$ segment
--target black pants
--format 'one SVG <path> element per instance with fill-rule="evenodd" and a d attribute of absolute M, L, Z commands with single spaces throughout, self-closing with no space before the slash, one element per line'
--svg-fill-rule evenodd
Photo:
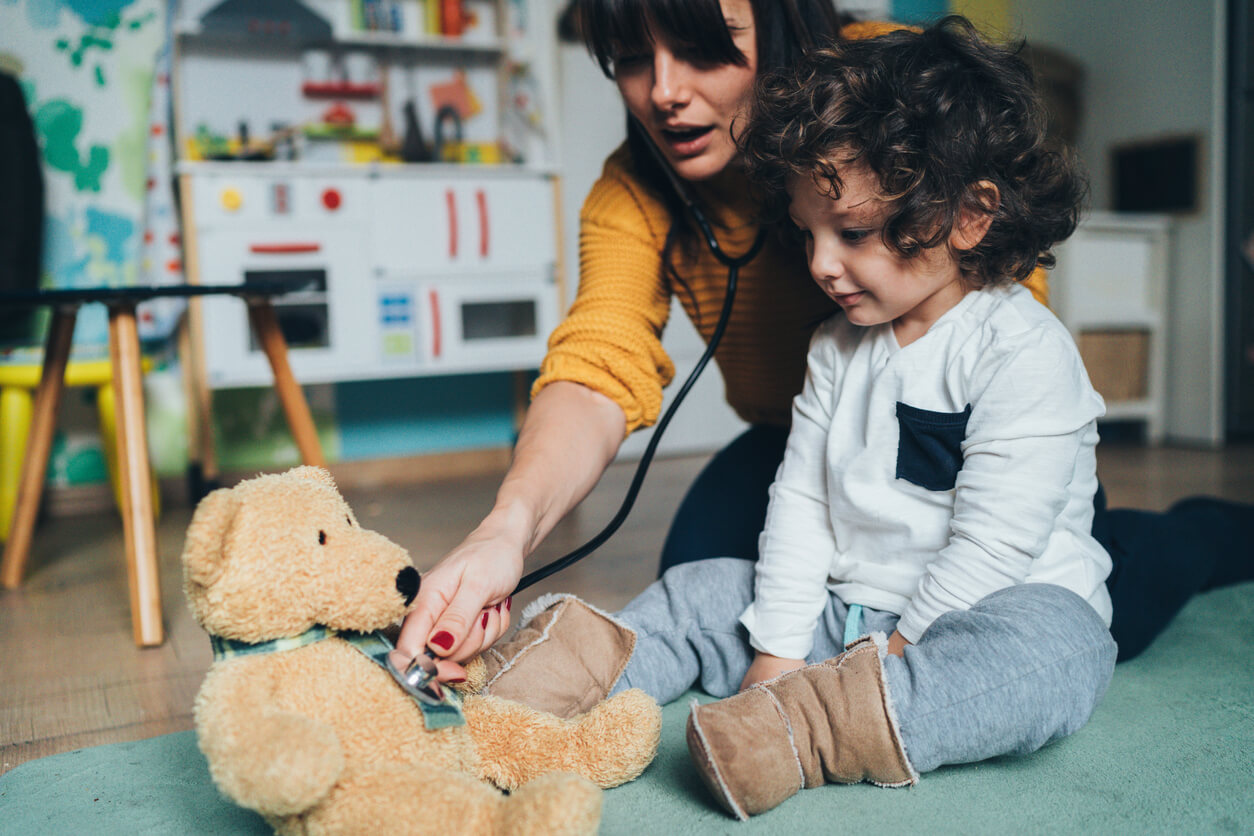
<path fill-rule="evenodd" d="M 1093 535 L 1110 553 L 1114 567 L 1107 581 L 1113 604 L 1112 634 L 1118 645 L 1120 662 L 1139 656 L 1193 595 L 1209 589 L 1254 579 L 1254 506 L 1201 497 L 1182 500 L 1163 513 L 1126 509 L 1107 509 L 1104 491 L 1099 488 L 1095 501 Z M 660 573 L 679 563 L 711 557 L 735 557 L 756 560 L 768 501 L 768 492 L 785 450 L 787 431 L 778 427 L 753 426 L 716 454 L 698 476 L 677 511 L 663 549 Z"/>

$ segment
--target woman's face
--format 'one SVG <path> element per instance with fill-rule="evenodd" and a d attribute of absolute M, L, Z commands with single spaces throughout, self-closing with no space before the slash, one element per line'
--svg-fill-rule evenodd
<path fill-rule="evenodd" d="M 698 63 L 681 48 L 656 37 L 647 53 L 615 57 L 615 79 L 629 111 L 638 121 L 682 178 L 696 182 L 718 174 L 739 155 L 731 133 L 732 123 L 743 115 L 753 88 L 757 66 L 756 31 L 750 0 L 720 0 L 723 14 L 735 44 L 747 58 L 746 65 Z"/>

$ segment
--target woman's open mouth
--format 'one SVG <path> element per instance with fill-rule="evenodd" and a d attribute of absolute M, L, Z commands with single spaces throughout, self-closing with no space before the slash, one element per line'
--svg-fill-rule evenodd
<path fill-rule="evenodd" d="M 664 128 L 659 129 L 661 136 L 676 153 L 682 156 L 694 154 L 702 150 L 705 146 L 714 130 L 714 126 L 707 125 L 698 127 Z"/>

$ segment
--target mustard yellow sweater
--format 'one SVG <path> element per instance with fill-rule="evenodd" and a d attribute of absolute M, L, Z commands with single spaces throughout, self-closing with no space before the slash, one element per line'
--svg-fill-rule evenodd
<path fill-rule="evenodd" d="M 657 421 L 662 403 L 662 389 L 674 377 L 674 366 L 661 345 L 661 335 L 669 314 L 672 294 L 677 294 L 687 315 L 707 342 L 712 335 L 725 297 L 727 271 L 701 242 L 692 260 L 676 245 L 672 259 L 688 290 L 664 275 L 661 253 L 672 219 L 659 197 L 639 180 L 625 144 L 610 156 L 582 208 L 580 220 L 580 280 L 576 298 L 565 320 L 553 332 L 532 395 L 553 381 L 575 381 L 607 396 L 624 409 L 628 433 Z M 810 336 L 817 325 L 840 309 L 811 280 L 801 249 L 782 246 L 772 234 L 760 254 L 741 271 L 731 318 L 714 358 L 724 379 L 726 401 L 745 422 L 788 426 L 792 399 L 801 391 Z M 729 170 L 693 188 L 725 252 L 735 256 L 747 250 L 756 236 L 755 212 L 742 173 Z M 1026 283 L 1040 301 L 1047 301 L 1045 271 L 1038 270 Z"/>

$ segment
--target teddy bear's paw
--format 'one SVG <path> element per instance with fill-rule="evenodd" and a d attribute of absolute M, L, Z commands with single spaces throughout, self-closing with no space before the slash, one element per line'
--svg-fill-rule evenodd
<path fill-rule="evenodd" d="M 582 715 L 567 722 L 575 726 L 580 743 L 575 750 L 581 756 L 571 767 L 605 789 L 636 779 L 655 758 L 661 734 L 661 708 L 653 698 L 639 689 L 629 689 L 606 700 Z"/>
<path fill-rule="evenodd" d="M 491 696 L 469 696 L 464 703 L 465 715 L 479 755 L 480 776 L 501 788 L 513 790 L 550 772 L 574 772 L 607 789 L 637 778 L 655 757 L 661 730 L 661 712 L 655 701 L 642 691 L 633 689 L 613 697 L 569 721 L 518 703 Z"/>
<path fill-rule="evenodd" d="M 570 773 L 549 773 L 525 785 L 509 796 L 500 828 L 501 836 L 578 836 L 597 833 L 601 813 L 602 795 L 600 789 L 584 778 Z"/>
<path fill-rule="evenodd" d="M 247 740 L 240 740 L 233 753 L 217 752 L 211 745 L 206 751 L 215 780 L 225 793 L 241 805 L 268 815 L 286 816 L 300 813 L 316 805 L 333 787 L 344 768 L 344 753 L 334 730 L 307 717 L 289 714 L 276 714 L 251 732 Z"/>
<path fill-rule="evenodd" d="M 469 776 L 433 766 L 396 764 L 348 771 L 325 800 L 301 819 L 302 830 L 295 831 L 312 836 L 377 836 L 384 834 L 448 836 L 462 834 L 478 836 L 500 832 L 507 813 L 506 798 L 493 788 Z"/>

